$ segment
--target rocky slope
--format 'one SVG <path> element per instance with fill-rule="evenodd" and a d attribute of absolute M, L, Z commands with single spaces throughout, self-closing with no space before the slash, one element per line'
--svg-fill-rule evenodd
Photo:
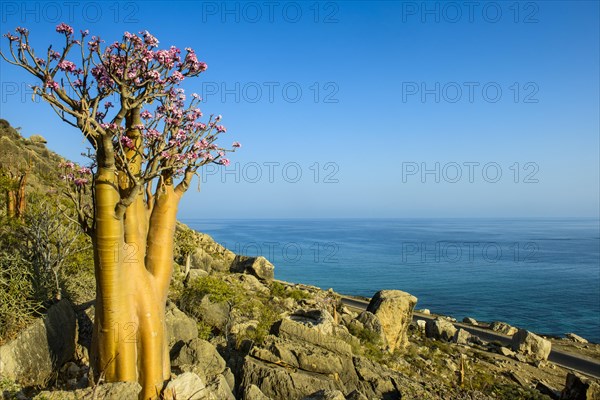
<path fill-rule="evenodd" d="M 170 399 L 513 399 L 598 399 L 598 383 L 576 375 L 545 361 L 551 342 L 525 331 L 516 332 L 514 350 L 486 342 L 452 326 L 447 318 L 441 317 L 426 323 L 412 323 L 412 315 L 417 299 L 401 291 L 383 291 L 375 295 L 367 311 L 352 310 L 342 305 L 338 293 L 304 285 L 273 281 L 273 266 L 265 259 L 238 256 L 216 243 L 207 235 L 193 232 L 197 245 L 190 257 L 189 273 L 183 275 L 185 254 L 179 251 L 167 317 L 169 335 L 171 339 L 172 379 L 166 387 L 164 397 Z M 73 305 L 64 299 L 50 308 L 47 315 L 0 349 L 3 398 L 67 399 L 94 398 L 119 399 L 136 398 L 139 386 L 127 383 L 91 385 L 87 375 L 87 359 L 93 304 Z M 190 229 L 179 224 L 179 233 Z"/>

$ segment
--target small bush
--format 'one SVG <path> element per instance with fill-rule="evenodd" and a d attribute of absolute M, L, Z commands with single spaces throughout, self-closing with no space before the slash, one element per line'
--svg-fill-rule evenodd
<path fill-rule="evenodd" d="M 33 300 L 33 290 L 31 278 L 31 274 L 26 264 L 17 256 L 1 252 L 0 257 L 0 344 L 13 338 L 21 329 L 25 327 L 38 315 L 41 308 L 41 303 Z"/>

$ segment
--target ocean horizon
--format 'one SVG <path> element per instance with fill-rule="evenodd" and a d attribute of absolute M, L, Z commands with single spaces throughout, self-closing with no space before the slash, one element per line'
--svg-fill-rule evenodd
<path fill-rule="evenodd" d="M 572 331 L 600 344 L 600 218 L 412 218 L 230 219 L 224 220 L 183 218 L 182 222 L 197 230 L 210 235 L 218 242 L 236 253 L 251 256 L 263 255 L 275 265 L 275 279 L 312 285 L 350 295 L 370 297 L 380 289 L 399 289 L 418 297 L 417 309 L 428 308 L 433 312 L 461 319 L 468 316 L 481 321 L 501 321 L 545 335 L 561 336 Z"/>

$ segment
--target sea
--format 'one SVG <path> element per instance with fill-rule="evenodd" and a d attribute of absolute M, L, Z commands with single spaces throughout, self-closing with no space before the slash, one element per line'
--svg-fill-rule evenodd
<path fill-rule="evenodd" d="M 461 319 L 468 316 L 481 321 L 503 321 L 541 334 L 559 336 L 572 332 L 600 344 L 600 220 L 595 218 L 556 218 L 552 219 L 253 219 L 236 220 L 182 219 L 192 228 L 210 235 L 218 242 L 236 253 L 251 256 L 265 255 L 275 266 L 275 279 L 312 285 L 345 294 L 369 297 L 381 289 L 396 289 L 411 293 L 418 298 L 417 308 Z"/>

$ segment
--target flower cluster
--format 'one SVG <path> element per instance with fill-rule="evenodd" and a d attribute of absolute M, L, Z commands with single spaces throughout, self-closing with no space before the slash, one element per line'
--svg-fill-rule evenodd
<path fill-rule="evenodd" d="M 60 23 L 56 28 L 56 32 L 65 34 L 66 36 L 70 36 L 74 33 L 74 29 L 70 26 L 64 23 Z"/>
<path fill-rule="evenodd" d="M 60 178 L 64 181 L 72 184 L 78 188 L 82 188 L 89 183 L 92 175 L 91 169 L 87 167 L 81 167 L 72 162 L 61 162 L 57 165 L 62 171 Z"/>

